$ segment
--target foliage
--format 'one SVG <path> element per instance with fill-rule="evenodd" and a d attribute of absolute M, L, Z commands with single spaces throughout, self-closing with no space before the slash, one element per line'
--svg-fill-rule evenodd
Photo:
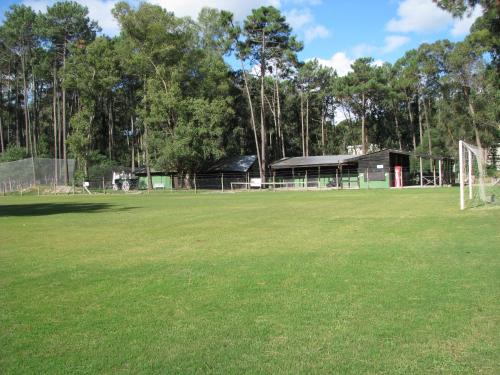
<path fill-rule="evenodd" d="M 345 153 L 347 146 L 357 146 L 366 152 L 370 147 L 393 148 L 454 156 L 459 138 L 490 149 L 500 142 L 499 38 L 500 30 L 496 5 L 491 1 L 438 1 L 438 5 L 459 17 L 481 4 L 483 11 L 464 40 L 456 43 L 445 40 L 424 44 L 407 52 L 394 64 L 377 65 L 371 57 L 360 58 L 353 63 L 351 72 L 343 77 L 314 61 L 300 62 L 297 54 L 303 47 L 282 13 L 271 5 L 254 9 L 241 25 L 235 22 L 231 12 L 204 7 L 196 19 L 181 18 L 157 5 L 143 3 L 133 6 L 123 1 L 116 4 L 113 13 L 122 31 L 117 37 L 97 36 L 100 27 L 90 18 L 86 7 L 71 1 L 59 1 L 38 14 L 27 5 L 14 5 L 6 12 L 0 32 L 0 152 L 23 148 L 26 155 L 66 158 L 76 156 L 81 173 L 106 159 L 111 164 L 152 167 L 188 173 L 198 172 L 220 157 L 237 154 L 258 154 L 262 173 L 268 172 L 268 162 L 287 156 Z M 236 59 L 241 61 L 241 71 L 226 62 Z"/>

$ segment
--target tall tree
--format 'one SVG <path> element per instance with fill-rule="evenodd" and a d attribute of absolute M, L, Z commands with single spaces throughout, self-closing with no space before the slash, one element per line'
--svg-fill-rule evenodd
<path fill-rule="evenodd" d="M 68 129 L 67 126 L 67 95 L 66 85 L 64 81 L 67 61 L 71 48 L 77 46 L 84 46 L 94 39 L 99 28 L 96 22 L 89 19 L 87 7 L 82 6 L 76 2 L 68 1 L 58 2 L 47 8 L 47 12 L 42 16 L 40 24 L 40 31 L 52 53 L 54 58 L 53 62 L 54 82 L 54 107 L 57 114 L 54 118 L 60 117 L 62 140 L 61 139 L 64 170 L 64 180 L 65 184 L 69 183 L 68 176 L 67 147 L 66 142 Z M 59 91 L 61 94 L 61 103 L 58 103 L 58 99 Z M 57 126 L 57 120 L 53 123 Z"/>
<path fill-rule="evenodd" d="M 261 177 L 264 181 L 267 170 L 268 152 L 266 115 L 265 110 L 266 106 L 265 99 L 265 78 L 271 63 L 275 60 L 281 60 L 286 56 L 295 54 L 302 49 L 302 44 L 298 42 L 294 36 L 292 36 L 292 31 L 285 18 L 278 9 L 270 6 L 252 10 L 252 13 L 245 19 L 242 33 L 244 40 L 239 44 L 240 56 L 244 59 L 250 59 L 253 65 L 258 64 L 260 75 L 260 138 L 261 166 L 260 171 Z"/>

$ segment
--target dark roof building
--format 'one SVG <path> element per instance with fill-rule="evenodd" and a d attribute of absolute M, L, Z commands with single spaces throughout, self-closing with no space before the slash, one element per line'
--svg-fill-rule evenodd
<path fill-rule="evenodd" d="M 208 168 L 207 172 L 216 173 L 246 173 L 250 171 L 254 165 L 257 159 L 256 155 L 245 155 L 241 156 L 237 156 L 229 157 L 222 159 L 218 161 L 209 168 Z"/>
<path fill-rule="evenodd" d="M 349 186 L 356 186 L 360 188 L 389 187 L 396 186 L 396 178 L 400 182 L 400 186 L 419 185 L 434 185 L 453 184 L 454 180 L 453 167 L 453 159 L 446 157 L 413 153 L 405 151 L 390 149 L 386 149 L 362 155 L 333 155 L 284 158 L 271 163 L 270 167 L 276 177 L 281 181 L 302 179 L 306 181 L 317 180 L 319 185 L 325 177 L 331 186 L 334 179 L 336 186 L 344 186 L 343 180 L 348 181 Z M 355 180 L 353 184 L 353 176 L 355 176 Z"/>
<path fill-rule="evenodd" d="M 295 168 L 316 167 L 321 166 L 319 167 L 337 166 L 341 164 L 345 163 L 356 156 L 350 155 L 326 155 L 322 156 L 294 157 L 283 158 L 270 164 L 272 170 Z"/>

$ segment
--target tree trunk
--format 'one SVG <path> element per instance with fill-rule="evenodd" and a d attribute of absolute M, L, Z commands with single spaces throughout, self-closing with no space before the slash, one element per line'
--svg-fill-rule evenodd
<path fill-rule="evenodd" d="M 276 92 L 277 112 L 277 117 L 278 127 L 280 142 L 281 146 L 282 156 L 284 159 L 286 157 L 285 153 L 284 134 L 284 129 L 281 128 L 281 107 L 280 102 L 279 87 L 279 83 L 280 82 L 276 81 Z"/>
<path fill-rule="evenodd" d="M 0 82 L 0 152 L 3 154 L 5 150 L 4 140 L 3 133 L 3 109 L 2 111 L 3 103 L 3 87 Z"/>
<path fill-rule="evenodd" d="M 321 137 L 322 151 L 322 155 L 325 155 L 325 129 L 324 125 L 325 121 L 325 105 L 326 104 L 322 103 L 321 116 Z"/>
<path fill-rule="evenodd" d="M 37 156 L 38 152 L 37 147 L 37 129 L 39 129 L 38 122 L 38 97 L 37 90 L 36 81 L 34 73 L 32 73 L 33 101 L 33 127 L 32 131 L 33 137 L 32 143 L 33 141 L 33 147 L 35 156 Z"/>
<path fill-rule="evenodd" d="M 16 71 L 15 79 L 15 83 L 16 89 L 15 93 L 16 93 L 15 111 L 15 115 L 16 133 L 16 145 L 20 147 L 20 138 L 19 117 L 19 90 L 18 75 Z"/>
<path fill-rule="evenodd" d="M 409 99 L 407 99 L 407 107 L 410 123 L 410 130 L 411 128 L 412 137 L 413 151 L 417 150 L 416 149 L 416 136 L 415 131 L 413 118 L 413 114 L 411 110 L 411 103 Z"/>
<path fill-rule="evenodd" d="M 419 145 L 422 145 L 423 141 L 423 126 L 422 115 L 421 100 L 420 95 L 417 99 L 418 109 L 418 113 L 419 131 Z"/>
<path fill-rule="evenodd" d="M 64 179 L 65 185 L 69 185 L 69 174 L 68 167 L 67 152 L 66 139 L 67 135 L 66 120 L 66 90 L 64 86 L 64 79 L 63 77 L 62 98 L 62 125 L 63 157 L 64 171 L 65 171 L 64 175 Z M 65 73 L 66 53 L 66 41 L 64 42 L 63 57 L 63 73 Z"/>
<path fill-rule="evenodd" d="M 150 168 L 150 161 L 148 147 L 148 125 L 144 123 L 144 142 L 145 158 L 145 162 L 147 178 L 147 188 L 149 192 L 152 188 L 152 178 Z"/>
<path fill-rule="evenodd" d="M 131 116 L 131 130 L 132 134 L 131 151 L 131 168 L 132 174 L 135 170 L 135 140 L 134 121 L 133 116 Z"/>
<path fill-rule="evenodd" d="M 309 95 L 307 95 L 306 98 L 306 156 L 309 156 Z"/>
<path fill-rule="evenodd" d="M 475 111 L 474 107 L 467 88 L 466 87 L 463 91 L 465 95 L 468 105 L 469 114 L 470 114 L 473 126 L 477 146 L 481 149 L 482 149 L 482 143 L 480 139 L 479 129 L 478 129 L 476 120 Z"/>
<path fill-rule="evenodd" d="M 261 181 L 265 182 L 266 178 L 267 164 L 267 132 L 265 120 L 265 99 L 264 84 L 266 67 L 265 54 L 265 34 L 262 30 L 262 34 L 261 63 L 261 101 L 261 154 L 262 152 L 261 161 Z"/>
<path fill-rule="evenodd" d="M 31 134 L 29 122 L 28 103 L 28 93 L 26 79 L 25 62 L 25 58 L 23 53 L 21 56 L 22 81 L 23 87 L 23 111 L 24 115 L 25 143 L 26 151 L 30 151 L 32 157 L 33 155 L 33 150 L 31 142 Z"/>
<path fill-rule="evenodd" d="M 427 129 L 428 135 L 428 147 L 429 155 L 432 155 L 432 143 L 430 125 L 430 121 L 429 116 L 428 109 L 425 102 L 425 98 L 423 101 L 424 113 L 425 121 Z"/>
<path fill-rule="evenodd" d="M 56 79 L 57 73 L 54 65 L 53 78 L 53 101 L 52 105 L 53 105 L 52 111 L 53 115 L 53 124 L 54 146 L 54 177 L 57 185 L 58 179 L 58 143 L 57 132 L 58 134 L 57 127 L 57 77 Z"/>
<path fill-rule="evenodd" d="M 2 154 L 3 154 L 5 150 L 4 146 L 3 129 L 2 119 L 2 115 L 0 113 L 0 150 Z"/>
<path fill-rule="evenodd" d="M 301 92 L 300 94 L 300 99 L 301 127 L 301 134 L 302 146 L 302 150 L 303 156 L 306 156 L 305 136 L 304 117 L 303 95 Z"/>
<path fill-rule="evenodd" d="M 112 111 L 112 99 L 110 99 L 109 102 L 109 106 L 107 111 L 108 113 L 108 151 L 109 159 L 111 162 L 112 158 L 112 153 L 114 142 L 113 120 Z"/>
<path fill-rule="evenodd" d="M 399 148 L 400 152 L 402 149 L 402 145 L 401 132 L 400 132 L 398 119 L 396 106 L 395 105 L 393 101 L 394 115 L 395 123 L 397 136 L 398 138 Z"/>
<path fill-rule="evenodd" d="M 248 99 L 251 117 L 251 122 L 254 135 L 254 137 L 259 168 L 259 173 L 261 173 L 262 169 L 260 150 L 258 139 L 257 131 L 253 105 L 249 89 L 248 82 L 245 69 L 244 70 L 243 62 L 241 62 L 244 81 L 245 85 L 246 93 Z"/>
<path fill-rule="evenodd" d="M 365 154 L 367 153 L 366 136 L 366 130 L 365 125 L 366 127 L 365 120 L 366 116 L 365 103 L 365 93 L 362 93 L 362 130 L 361 134 L 362 142 L 362 153 Z"/>

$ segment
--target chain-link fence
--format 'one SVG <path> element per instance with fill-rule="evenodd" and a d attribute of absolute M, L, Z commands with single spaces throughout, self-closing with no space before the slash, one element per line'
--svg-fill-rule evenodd
<path fill-rule="evenodd" d="M 67 185 L 72 185 L 75 167 L 75 159 L 67 159 L 67 168 L 63 159 L 37 158 L 28 158 L 16 161 L 0 163 L 0 190 L 3 194 L 15 192 L 21 193 L 30 191 L 41 187 L 45 189 L 51 189 L 55 191 L 69 189 Z"/>
<path fill-rule="evenodd" d="M 68 174 L 69 186 L 64 186 L 65 178 L 63 160 L 45 159 L 27 159 L 18 161 L 0 164 L 0 193 L 26 192 L 34 188 L 41 194 L 101 194 L 149 191 L 205 191 L 210 192 L 247 191 L 264 189 L 271 190 L 299 190 L 383 188 L 417 186 L 442 186 L 455 184 L 455 172 L 448 168 L 437 168 L 427 166 L 420 171 L 420 168 L 400 168 L 398 176 L 395 168 L 389 169 L 368 168 L 364 169 L 331 167 L 327 168 L 313 168 L 289 170 L 278 170 L 269 173 L 262 179 L 258 173 L 174 173 L 152 172 L 150 185 L 144 171 L 134 173 L 129 168 L 110 166 L 94 171 L 84 180 L 73 180 L 73 174 L 75 165 L 74 160 L 68 160 Z M 400 184 L 395 182 L 399 178 Z"/>

